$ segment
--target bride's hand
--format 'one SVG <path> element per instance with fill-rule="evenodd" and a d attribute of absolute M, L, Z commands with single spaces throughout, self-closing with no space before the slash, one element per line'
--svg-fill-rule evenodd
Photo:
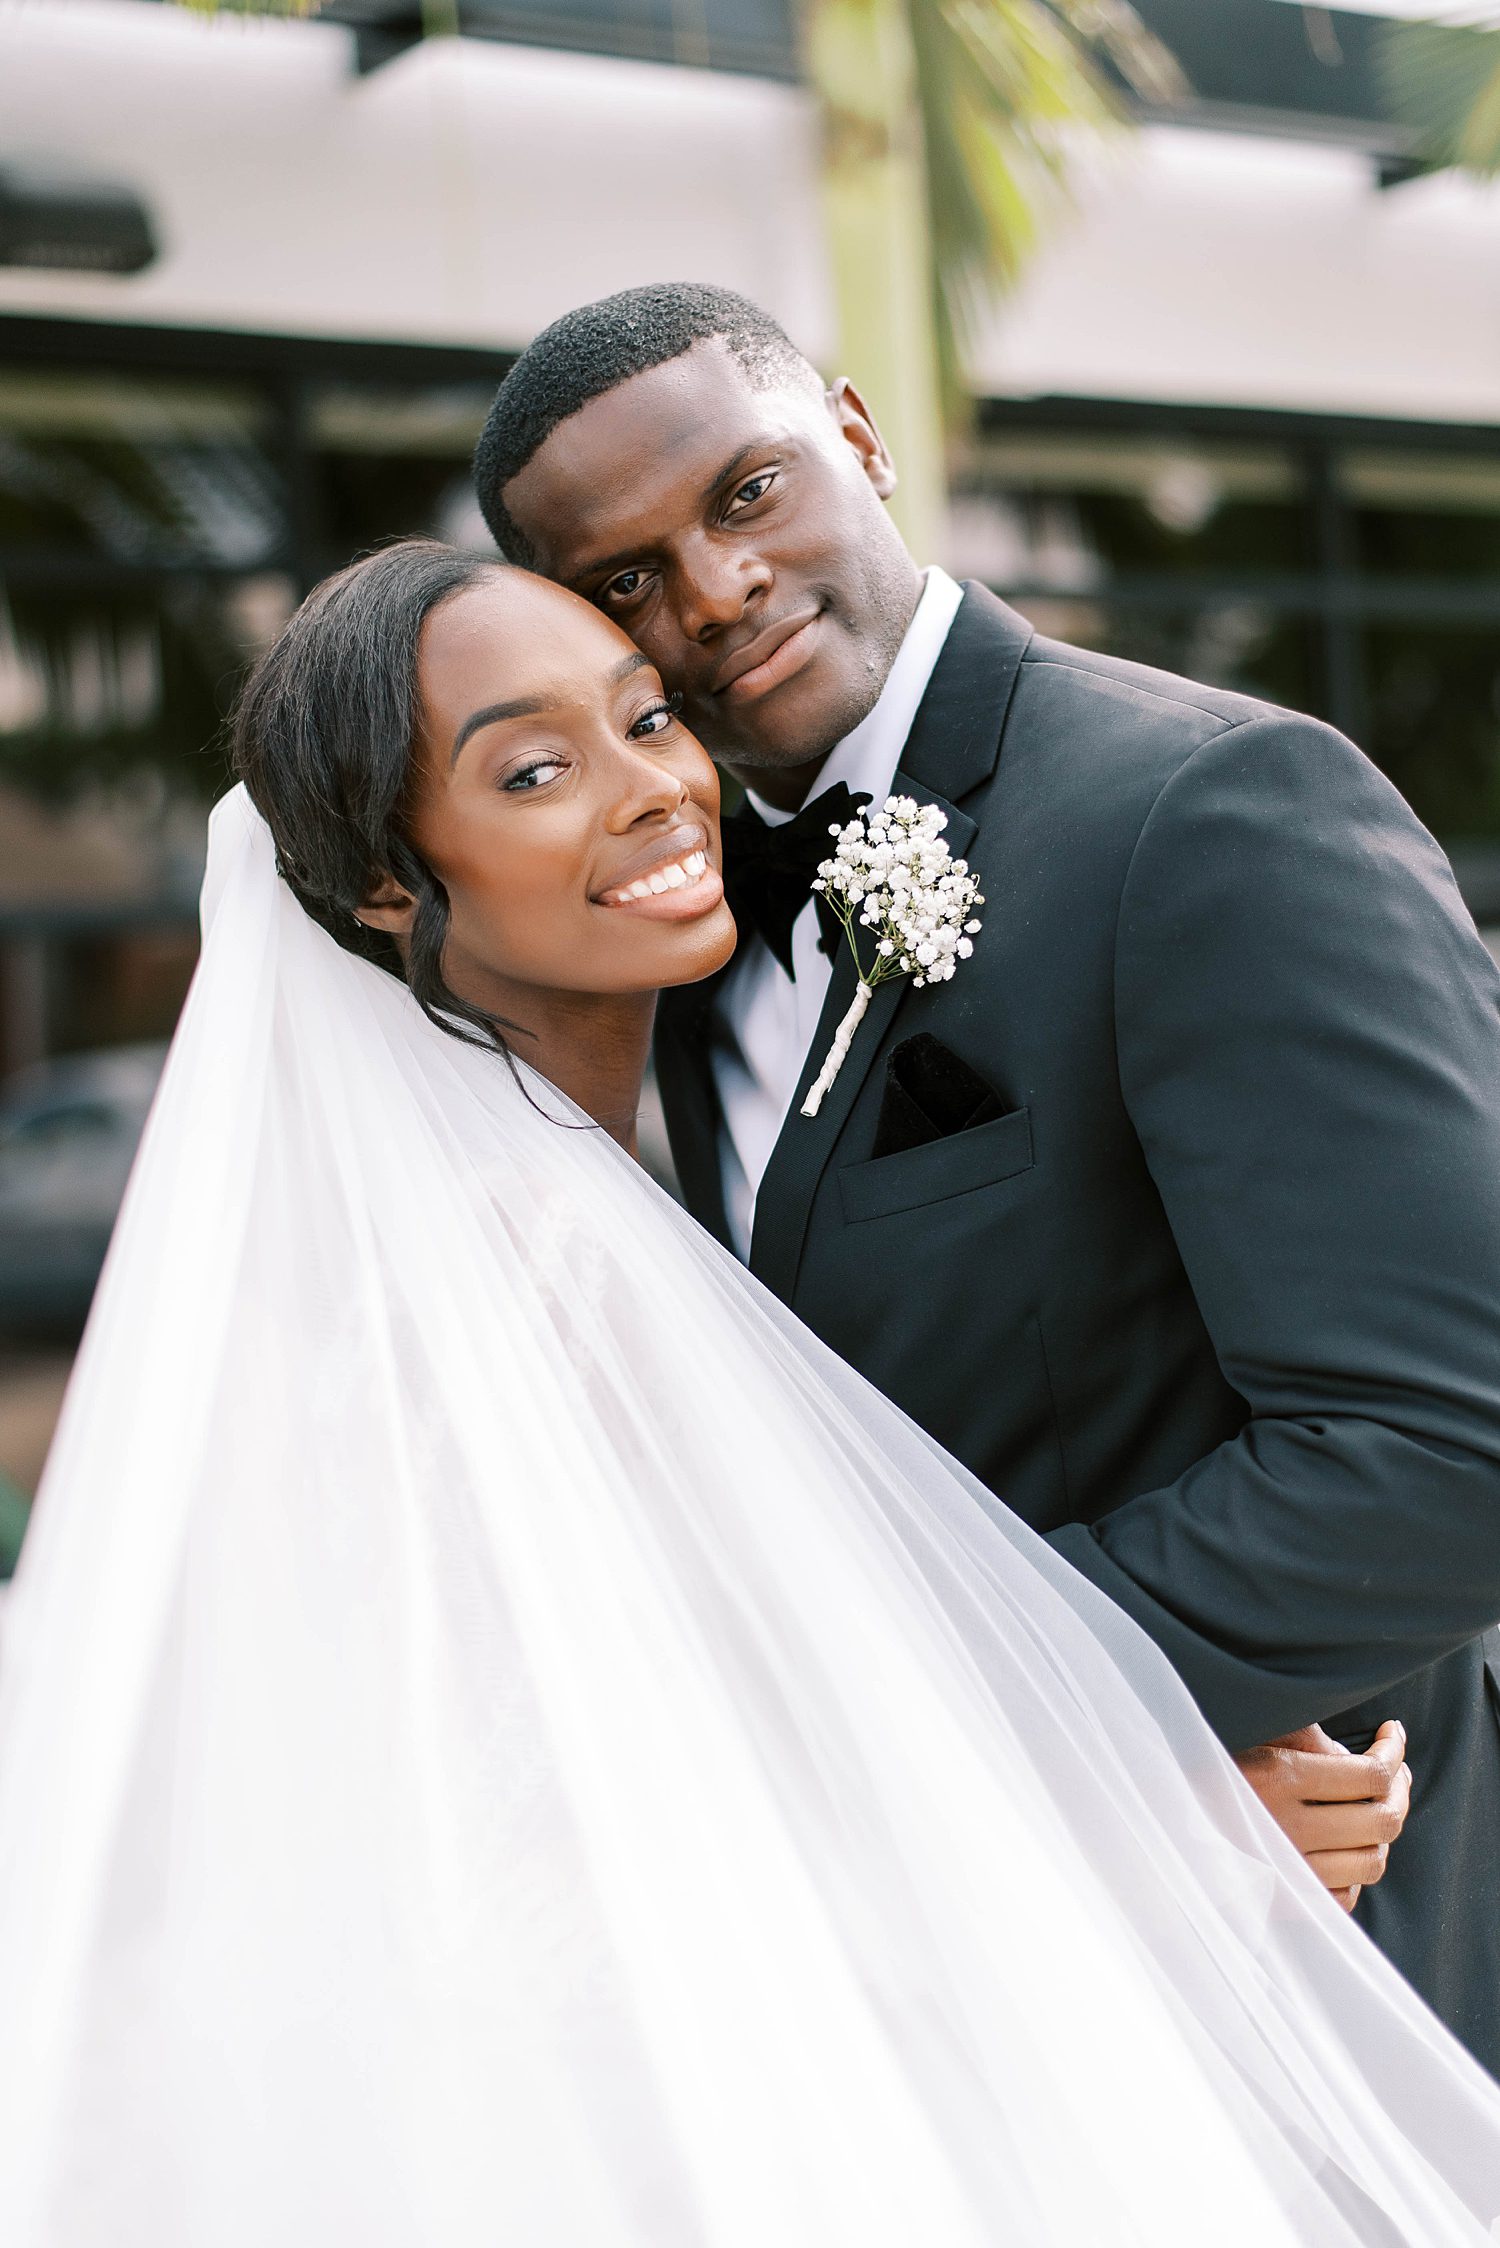
<path fill-rule="evenodd" d="M 1362 1888 L 1379 1882 L 1385 1871 L 1389 1849 L 1402 1832 L 1409 1806 L 1411 1785 L 1404 1728 L 1394 1719 L 1382 1725 L 1369 1751 L 1357 1757 L 1315 1724 L 1240 1755 L 1234 1759 L 1266 1809 L 1346 1911 L 1352 1911 Z"/>

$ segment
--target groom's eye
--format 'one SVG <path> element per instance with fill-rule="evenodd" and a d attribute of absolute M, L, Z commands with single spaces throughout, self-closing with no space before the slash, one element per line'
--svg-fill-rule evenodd
<path fill-rule="evenodd" d="M 601 601 L 616 600 L 628 601 L 638 593 L 644 580 L 644 573 L 639 570 L 629 570 L 622 572 L 606 584 L 598 597 Z"/>
<path fill-rule="evenodd" d="M 752 505 L 763 497 L 775 480 L 775 472 L 768 470 L 749 479 L 734 491 L 730 504 L 731 511 L 743 504 L 747 506 Z"/>

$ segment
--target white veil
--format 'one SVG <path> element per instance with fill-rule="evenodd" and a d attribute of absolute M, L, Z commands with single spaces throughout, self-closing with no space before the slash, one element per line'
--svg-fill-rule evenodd
<path fill-rule="evenodd" d="M 0 2232 L 9 2248 L 984 2248 L 1394 2248 L 1483 2242 L 1500 2208 L 1500 2098 L 1280 1842 L 1146 1640 L 753 1284 L 596 1130 L 430 1025 L 398 983 L 339 951 L 277 880 L 269 834 L 238 790 L 214 816 L 203 957 L 115 1239 L 21 1567 L 0 1670 Z"/>

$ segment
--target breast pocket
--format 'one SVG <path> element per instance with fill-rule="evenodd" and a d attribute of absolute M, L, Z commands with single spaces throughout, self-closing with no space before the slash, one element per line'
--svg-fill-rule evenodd
<path fill-rule="evenodd" d="M 986 1123 L 913 1148 L 841 1168 L 838 1176 L 845 1222 L 855 1223 L 947 1200 L 997 1183 L 1028 1170 L 1034 1163 L 1030 1116 L 1028 1109 L 1019 1109 Z"/>

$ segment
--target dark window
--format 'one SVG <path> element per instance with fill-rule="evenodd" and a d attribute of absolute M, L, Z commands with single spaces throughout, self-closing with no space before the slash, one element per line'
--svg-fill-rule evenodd
<path fill-rule="evenodd" d="M 1061 401 L 989 407 L 957 479 L 952 563 L 1009 597 L 1049 634 L 1322 715 L 1348 731 L 1382 765 L 1438 837 L 1461 846 L 1462 876 L 1486 919 L 1500 907 L 1500 442 L 1489 432 L 1343 424 L 1296 418 Z"/>

